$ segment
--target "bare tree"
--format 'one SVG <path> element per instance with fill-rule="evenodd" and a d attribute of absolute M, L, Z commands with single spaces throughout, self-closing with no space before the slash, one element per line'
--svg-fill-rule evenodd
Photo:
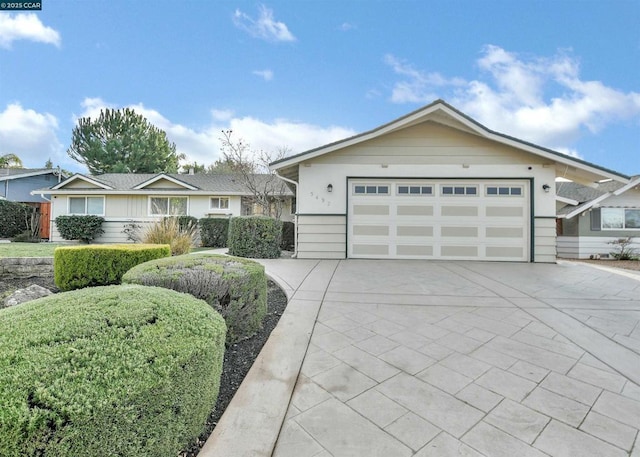
<path fill-rule="evenodd" d="M 232 137 L 232 130 L 222 130 L 221 149 L 225 163 L 230 165 L 232 172 L 238 175 L 251 194 L 250 203 L 257 205 L 263 215 L 277 218 L 281 217 L 287 193 L 287 185 L 269 170 L 269 163 L 285 157 L 290 151 L 286 148 L 281 148 L 273 154 L 263 150 L 256 151 L 251 149 L 249 144 L 240 139 L 236 140 Z"/>

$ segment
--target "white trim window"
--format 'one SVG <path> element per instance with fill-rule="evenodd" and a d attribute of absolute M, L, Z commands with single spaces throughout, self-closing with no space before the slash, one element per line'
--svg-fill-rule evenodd
<path fill-rule="evenodd" d="M 160 197 L 157 196 L 153 197 L 149 197 L 149 214 L 153 216 L 180 216 L 188 214 L 188 197 L 184 196 L 174 196 Z"/>
<path fill-rule="evenodd" d="M 70 197 L 68 199 L 68 214 L 75 215 L 91 215 L 104 216 L 105 201 L 105 196 L 91 197 Z"/>
<path fill-rule="evenodd" d="M 210 209 L 213 210 L 228 210 L 229 208 L 230 201 L 229 197 L 211 197 L 210 200 Z"/>
<path fill-rule="evenodd" d="M 640 229 L 640 208 L 601 208 L 601 226 L 602 230 L 636 230 Z"/>

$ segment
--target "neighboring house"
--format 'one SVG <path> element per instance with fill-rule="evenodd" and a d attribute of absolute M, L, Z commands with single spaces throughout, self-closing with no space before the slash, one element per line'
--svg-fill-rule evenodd
<path fill-rule="evenodd" d="M 31 192 L 36 189 L 40 189 L 53 186 L 66 177 L 63 172 L 57 169 L 48 169 L 0 168 L 0 196 L 8 200 L 24 203 L 41 203 L 50 201 L 41 194 L 32 194 Z"/>
<path fill-rule="evenodd" d="M 225 217 L 254 214 L 254 206 L 251 202 L 251 194 L 243 184 L 241 178 L 234 175 L 206 174 L 160 174 L 105 174 L 96 176 L 76 174 L 49 189 L 44 189 L 37 191 L 50 195 L 52 204 L 51 213 L 52 228 L 51 241 L 60 241 L 61 237 L 54 224 L 55 218 L 62 215 L 97 215 L 105 218 L 103 226 L 105 233 L 95 242 L 128 242 L 124 229 L 130 224 L 143 225 L 165 216 L 188 215 L 199 219 L 205 217 Z M 293 194 L 277 179 L 275 185 L 284 192 L 285 203 L 281 220 L 292 220 Z M 267 180 L 268 174 L 258 178 Z"/>
<path fill-rule="evenodd" d="M 571 182 L 556 182 L 558 207 L 558 257 L 583 259 L 593 256 L 608 257 L 617 250 L 610 243 L 615 240 L 629 237 L 634 238 L 634 247 L 640 251 L 640 176 L 634 176 L 629 183 L 625 184 L 611 180 L 597 183 L 590 187 Z"/>
<path fill-rule="evenodd" d="M 556 237 L 555 178 L 561 174 L 575 181 L 591 182 L 607 178 L 626 183 L 630 180 L 627 176 L 539 146 L 490 130 L 443 101 L 438 101 L 371 131 L 274 162 L 271 167 L 297 190 L 297 257 L 305 258 L 434 259 L 551 262 L 556 261 Z"/>
<path fill-rule="evenodd" d="M 52 186 L 59 182 L 67 176 L 58 169 L 41 168 L 37 169 L 11 168 L 0 168 L 0 197 L 8 200 L 27 204 L 35 207 L 40 216 L 40 238 L 50 238 L 50 232 L 49 217 L 50 209 L 49 200 L 40 193 L 32 193 L 33 190 Z"/>

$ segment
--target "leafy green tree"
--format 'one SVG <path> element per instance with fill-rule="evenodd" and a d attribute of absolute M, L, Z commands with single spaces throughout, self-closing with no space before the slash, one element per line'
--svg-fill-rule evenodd
<path fill-rule="evenodd" d="M 192 162 L 194 163 L 187 163 L 181 166 L 180 172 L 184 174 L 194 172 L 192 173 L 198 174 L 207 173 L 207 168 L 204 164 L 200 164 L 196 161 Z"/>
<path fill-rule="evenodd" d="M 111 173 L 154 173 L 163 172 L 174 173 L 178 171 L 180 159 L 184 159 L 184 155 L 176 153 L 176 146 L 168 140 L 165 132 L 151 124 L 145 117 L 128 108 L 116 110 L 112 109 L 101 110 L 100 115 L 96 120 L 86 117 L 80 118 L 77 125 L 73 130 L 71 144 L 67 152 L 71 158 L 85 165 L 92 174 Z"/>
<path fill-rule="evenodd" d="M 0 156 L 0 168 L 22 168 L 23 164 L 20 158 L 14 154 L 11 153 Z"/>

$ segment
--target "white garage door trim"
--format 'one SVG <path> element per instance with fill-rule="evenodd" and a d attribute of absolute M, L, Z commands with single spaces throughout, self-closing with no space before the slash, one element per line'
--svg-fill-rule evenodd
<path fill-rule="evenodd" d="M 408 179 L 348 178 L 348 218 L 347 245 L 349 258 L 371 258 L 515 261 L 530 261 L 531 252 L 530 179 Z"/>

